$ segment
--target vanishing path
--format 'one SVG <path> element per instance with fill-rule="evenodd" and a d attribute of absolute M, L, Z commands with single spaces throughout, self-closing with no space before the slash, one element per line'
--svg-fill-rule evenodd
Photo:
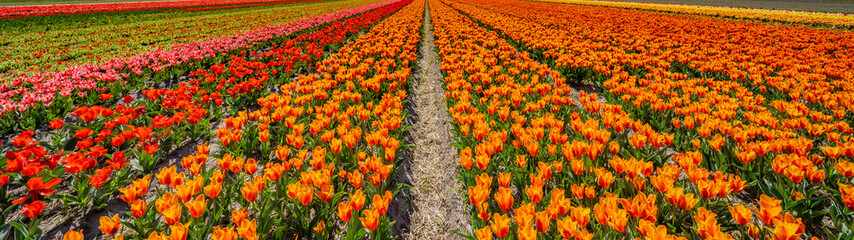
<path fill-rule="evenodd" d="M 444 81 L 440 68 L 440 61 L 435 47 L 429 8 L 427 5 L 424 15 L 420 54 L 422 58 L 418 61 L 419 71 L 410 96 L 415 118 L 415 123 L 409 133 L 414 146 L 409 178 L 413 187 L 411 191 L 414 207 L 411 217 L 410 231 L 404 239 L 462 239 L 453 232 L 457 230 L 468 234 L 468 221 L 462 184 L 456 179 L 459 156 L 455 148 L 451 146 L 452 129 L 444 94 Z"/>

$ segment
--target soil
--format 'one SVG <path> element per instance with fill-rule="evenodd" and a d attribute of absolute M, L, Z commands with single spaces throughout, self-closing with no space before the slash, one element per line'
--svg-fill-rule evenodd
<path fill-rule="evenodd" d="M 406 239 L 462 239 L 455 232 L 470 233 L 470 227 L 465 213 L 469 212 L 464 205 L 465 200 L 463 195 L 464 187 L 457 177 L 457 163 L 459 156 L 455 148 L 451 146 L 452 140 L 451 122 L 446 105 L 439 59 L 436 50 L 428 6 L 425 11 L 420 52 L 421 57 L 418 62 L 419 69 L 410 99 L 412 106 L 413 129 L 408 132 L 407 141 L 413 144 L 411 163 L 405 174 L 410 181 L 413 188 L 411 192 L 412 198 L 410 231 L 402 236 Z"/>

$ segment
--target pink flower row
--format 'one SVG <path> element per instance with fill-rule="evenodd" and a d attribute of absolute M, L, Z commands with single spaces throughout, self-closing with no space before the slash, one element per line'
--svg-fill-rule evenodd
<path fill-rule="evenodd" d="M 174 45 L 168 50 L 159 49 L 135 56 L 124 58 L 114 58 L 100 64 L 84 64 L 70 67 L 64 71 L 44 73 L 37 73 L 32 76 L 19 77 L 10 84 L 0 84 L 0 116 L 13 111 L 26 111 L 37 104 L 49 107 L 56 97 L 70 97 L 75 90 L 94 90 L 100 80 L 110 82 L 124 79 L 131 75 L 125 69 L 137 74 L 141 74 L 148 69 L 158 72 L 168 67 L 183 64 L 191 61 L 214 57 L 218 54 L 238 49 L 251 47 L 255 44 L 325 23 L 341 19 L 396 2 L 401 0 L 388 1 L 345 10 L 316 17 L 297 20 L 288 24 L 270 26 L 226 37 L 191 43 Z M 85 96 L 86 92 L 79 92 L 78 95 Z"/>
<path fill-rule="evenodd" d="M 0 19 L 9 18 L 32 17 L 38 16 L 59 15 L 107 12 L 113 12 L 143 10 L 178 8 L 212 6 L 229 5 L 253 3 L 279 2 L 288 0 L 220 0 L 216 1 L 194 0 L 188 1 L 168 1 L 121 3 L 106 3 L 84 4 L 50 5 L 28 6 L 16 6 L 0 7 Z"/>
<path fill-rule="evenodd" d="M 309 2 L 326 1 L 324 0 L 290 0 L 292 1 L 273 2 L 253 4 L 237 5 L 216 6 L 208 7 L 190 8 L 181 10 L 182 12 L 203 11 L 223 9 L 239 8 L 252 7 L 263 6 L 276 5 L 285 4 L 298 3 Z"/>

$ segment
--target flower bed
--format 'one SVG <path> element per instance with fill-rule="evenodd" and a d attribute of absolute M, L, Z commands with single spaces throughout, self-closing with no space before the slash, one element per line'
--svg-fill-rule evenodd
<path fill-rule="evenodd" d="M 147 89 L 142 91 L 143 99 L 123 98 L 122 103 L 112 107 L 93 106 L 76 108 L 72 113 L 76 122 L 51 121 L 50 127 L 56 130 L 49 133 L 45 144 L 34 140 L 33 130 L 22 133 L 11 142 L 12 148 L 4 153 L 3 190 L 26 185 L 30 193 L 22 198 L 3 192 L 5 199 L 18 199 L 4 204 L 6 209 L 20 208 L 26 217 L 3 224 L 12 225 L 26 223 L 31 234 L 36 234 L 44 201 L 61 201 L 63 205 L 102 209 L 116 193 L 134 209 L 139 206 L 137 200 L 144 201 L 148 183 L 136 183 L 130 187 L 124 188 L 136 175 L 147 174 L 143 179 L 149 179 L 174 146 L 188 140 L 192 142 L 211 137 L 210 122 L 225 117 L 226 126 L 234 127 L 234 123 L 247 116 L 245 108 L 266 94 L 269 89 L 289 82 L 295 72 L 311 68 L 323 57 L 324 49 L 335 50 L 349 38 L 354 38 L 356 33 L 371 26 L 409 3 L 397 2 L 352 18 L 326 25 L 322 28 L 296 36 L 262 53 L 251 53 L 252 59 L 232 55 L 229 62 L 191 72 L 189 82 L 179 84 L 175 89 Z M 177 174 L 175 166 L 161 170 L 156 176 L 160 183 L 175 187 L 182 182 L 184 169 L 195 176 L 203 172 L 209 177 L 212 171 L 203 167 L 210 146 L 206 143 L 198 147 L 196 154 L 181 161 L 182 172 Z M 131 222 L 135 236 L 147 236 L 152 230 L 161 229 L 149 219 Z M 54 186 L 61 178 L 68 179 L 71 194 L 52 195 Z M 27 237 L 27 232 L 14 232 L 15 236 Z M 226 138 L 221 140 L 226 147 L 231 142 Z M 225 137 L 220 129 L 216 136 Z M 133 212 L 128 215 L 141 217 Z M 232 174 L 225 174 L 232 180 Z"/>

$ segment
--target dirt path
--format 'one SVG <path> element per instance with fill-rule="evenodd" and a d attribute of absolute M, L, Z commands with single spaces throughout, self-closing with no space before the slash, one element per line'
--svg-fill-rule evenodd
<path fill-rule="evenodd" d="M 411 214 L 410 232 L 405 235 L 406 239 L 462 239 L 453 231 L 470 232 L 465 209 L 462 184 L 456 179 L 457 171 L 456 167 L 459 156 L 456 150 L 451 145 L 451 120 L 448 114 L 444 95 L 443 82 L 438 55 L 436 51 L 428 6 L 427 6 L 424 19 L 420 53 L 421 57 L 418 62 L 419 70 L 411 98 L 413 113 L 415 120 L 414 128 L 408 132 L 414 146 L 410 170 L 408 172 L 413 188 L 411 193 L 415 210 Z"/>

